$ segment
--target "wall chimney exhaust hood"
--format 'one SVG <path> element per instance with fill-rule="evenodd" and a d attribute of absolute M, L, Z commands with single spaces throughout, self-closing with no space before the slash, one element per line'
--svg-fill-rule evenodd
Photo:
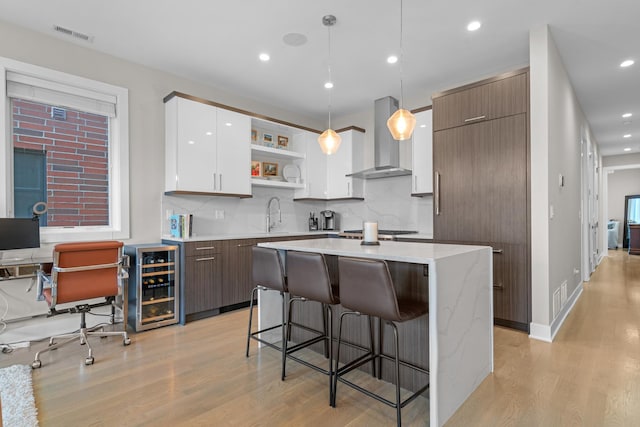
<path fill-rule="evenodd" d="M 398 100 L 389 96 L 384 98 L 376 99 L 374 107 L 375 112 L 374 133 L 374 167 L 348 175 L 355 178 L 371 179 L 410 175 L 413 171 L 399 167 L 399 142 L 394 140 L 386 125 L 388 119 L 398 108 Z"/>

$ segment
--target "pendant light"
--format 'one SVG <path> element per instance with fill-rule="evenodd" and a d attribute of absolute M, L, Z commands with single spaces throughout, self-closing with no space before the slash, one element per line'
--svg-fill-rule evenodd
<path fill-rule="evenodd" d="M 341 143 L 341 137 L 335 131 L 331 129 L 331 92 L 333 85 L 331 77 L 331 42 L 330 29 L 336 22 L 336 17 L 332 15 L 327 15 L 322 18 L 322 23 L 327 27 L 328 33 L 328 50 L 329 54 L 328 67 L 328 73 L 329 79 L 325 86 L 329 91 L 329 118 L 328 129 L 323 132 L 317 139 L 323 153 L 327 155 L 331 155 L 337 151 Z"/>
<path fill-rule="evenodd" d="M 402 26 L 403 18 L 403 1 L 400 0 L 400 56 L 399 60 L 400 64 L 400 108 L 387 120 L 387 126 L 394 139 L 399 141 L 411 138 L 416 122 L 415 116 L 409 111 L 403 108 L 403 55 L 402 36 L 403 30 Z"/>

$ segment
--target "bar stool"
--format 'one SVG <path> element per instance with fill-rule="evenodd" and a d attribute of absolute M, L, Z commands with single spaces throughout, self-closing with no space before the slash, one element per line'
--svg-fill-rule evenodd
<path fill-rule="evenodd" d="M 345 257 L 340 257 L 338 261 L 341 305 L 348 311 L 341 313 L 338 330 L 338 345 L 336 359 L 336 372 L 334 376 L 332 405 L 335 407 L 338 381 L 343 383 L 371 397 L 396 409 L 397 425 L 401 427 L 401 409 L 430 387 L 428 383 L 403 401 L 400 395 L 400 365 L 408 367 L 424 374 L 429 374 L 428 370 L 399 360 L 398 330 L 396 324 L 417 318 L 428 313 L 428 308 L 426 304 L 414 301 L 398 300 L 390 273 L 386 262 L 381 260 L 362 259 Z M 363 315 L 378 317 L 391 326 L 394 334 L 394 345 L 395 353 L 393 357 L 383 354 L 382 349 L 354 360 L 338 369 L 343 319 L 349 315 Z M 393 361 L 395 366 L 396 388 L 395 403 L 346 379 L 342 376 L 364 364 L 375 359 L 385 359 Z"/>
<path fill-rule="evenodd" d="M 254 246 L 252 249 L 252 272 L 254 287 L 251 292 L 250 299 L 250 309 L 246 350 L 246 357 L 249 357 L 249 345 L 252 338 L 261 343 L 282 352 L 282 369 L 281 378 L 284 380 L 285 345 L 279 346 L 260 337 L 259 334 L 267 332 L 280 327 L 282 331 L 282 344 L 286 343 L 286 319 L 285 315 L 286 301 L 285 295 L 288 291 L 287 282 L 278 250 L 269 248 Z M 254 301 L 258 291 L 271 291 L 279 291 L 282 299 L 282 319 L 281 323 L 253 332 L 251 331 L 252 323 Z"/>
<path fill-rule="evenodd" d="M 333 360 L 333 339 L 332 306 L 340 303 L 336 286 L 332 286 L 324 255 L 316 253 L 288 251 L 286 259 L 288 284 L 288 289 L 290 294 L 289 307 L 289 313 L 292 313 L 293 302 L 301 302 L 314 301 L 322 304 L 323 316 L 323 331 L 319 331 L 304 325 L 290 321 L 287 324 L 287 338 L 289 338 L 292 326 L 300 327 L 317 335 L 317 336 L 288 348 L 288 340 L 284 341 L 284 352 L 286 356 L 283 365 L 283 376 L 287 357 L 329 376 L 329 402 L 333 402 L 333 377 L 334 371 Z M 324 369 L 292 355 L 296 352 L 321 341 L 325 343 L 325 355 L 329 360 L 328 368 Z"/>

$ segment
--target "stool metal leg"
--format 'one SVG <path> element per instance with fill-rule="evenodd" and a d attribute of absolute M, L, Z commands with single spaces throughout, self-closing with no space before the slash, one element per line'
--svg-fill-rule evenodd
<path fill-rule="evenodd" d="M 282 352 L 282 363 L 281 380 L 284 381 L 285 377 L 285 370 L 287 346 L 287 330 L 289 326 L 287 322 L 285 325 L 286 314 L 285 309 L 286 311 L 286 301 L 285 296 L 283 292 L 281 292 L 282 302 L 281 315 L 282 313 L 282 346 L 281 344 Z M 289 309 L 290 312 L 290 306 Z"/>
<path fill-rule="evenodd" d="M 249 350 L 251 335 L 252 320 L 253 312 L 254 300 L 255 300 L 257 295 L 256 295 L 259 288 L 258 287 L 254 287 L 251 293 L 250 307 L 250 311 L 248 329 L 247 337 L 246 352 L 246 357 L 249 357 Z"/>
<path fill-rule="evenodd" d="M 394 356 L 396 381 L 396 400 L 397 422 L 397 426 L 401 427 L 401 410 L 402 408 L 400 390 L 400 373 L 399 352 L 398 333 L 397 326 L 392 322 L 388 322 L 391 326 L 393 330 L 394 336 L 394 348 L 395 352 Z"/>

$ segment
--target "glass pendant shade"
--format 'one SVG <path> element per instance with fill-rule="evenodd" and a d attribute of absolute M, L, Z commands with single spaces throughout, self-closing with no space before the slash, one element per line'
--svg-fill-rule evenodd
<path fill-rule="evenodd" d="M 387 126 L 394 139 L 399 141 L 409 139 L 413 133 L 416 123 L 416 118 L 410 111 L 403 109 L 399 109 L 387 120 Z"/>
<path fill-rule="evenodd" d="M 329 128 L 322 133 L 318 138 L 318 142 L 320 146 L 323 153 L 327 155 L 330 155 L 336 152 L 340 146 L 341 142 L 341 137 L 333 130 Z"/>

